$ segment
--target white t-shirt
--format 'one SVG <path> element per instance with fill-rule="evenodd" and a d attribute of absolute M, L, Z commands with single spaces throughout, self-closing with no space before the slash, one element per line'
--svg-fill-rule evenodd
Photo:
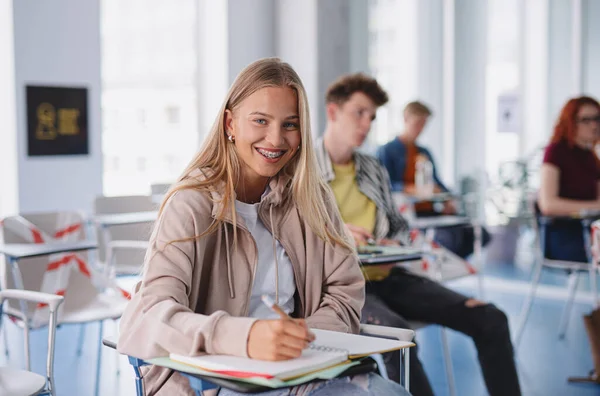
<path fill-rule="evenodd" d="M 258 204 L 248 204 L 235 200 L 236 213 L 242 217 L 256 244 L 258 251 L 258 260 L 251 295 L 249 310 L 249 316 L 264 319 L 276 319 L 280 317 L 266 306 L 261 300 L 262 294 L 269 294 L 275 302 L 276 294 L 276 277 L 272 235 L 266 228 L 258 216 Z M 279 306 L 288 314 L 294 311 L 295 280 L 291 261 L 280 243 L 276 240 L 276 247 L 278 263 Z"/>

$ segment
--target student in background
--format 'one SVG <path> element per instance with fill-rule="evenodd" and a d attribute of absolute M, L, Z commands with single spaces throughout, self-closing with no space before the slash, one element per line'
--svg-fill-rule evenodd
<path fill-rule="evenodd" d="M 345 75 L 330 85 L 326 93 L 327 123 L 323 138 L 316 143 L 317 159 L 325 179 L 332 189 L 343 219 L 358 245 L 363 245 L 370 239 L 374 239 L 380 244 L 398 244 L 397 239 L 406 240 L 408 225 L 393 206 L 388 175 L 376 158 L 356 151 L 366 139 L 376 115 L 377 108 L 388 102 L 388 96 L 375 80 L 362 74 Z M 367 283 L 366 287 L 367 295 L 363 315 L 363 322 L 403 328 L 409 328 L 409 320 L 423 321 L 449 327 L 470 336 L 474 341 L 488 391 L 492 396 L 521 395 L 514 359 L 507 319 L 504 313 L 493 305 L 459 294 L 429 279 L 411 273 L 400 266 L 363 267 Z M 411 348 L 410 387 L 412 393 L 417 396 L 434 394 L 416 352 L 416 348 Z M 390 378 L 399 379 L 398 357 L 387 353 L 386 364 Z"/>
<path fill-rule="evenodd" d="M 423 103 L 416 101 L 407 104 L 404 109 L 404 129 L 401 134 L 378 149 L 377 156 L 381 163 L 387 170 L 389 174 L 393 191 L 401 191 L 412 196 L 417 193 L 415 178 L 419 161 L 428 161 L 432 168 L 433 184 L 433 192 L 450 192 L 440 179 L 432 156 L 428 149 L 417 144 L 417 140 L 424 129 L 429 118 L 432 114 L 431 110 Z M 460 226 L 436 230 L 436 242 L 463 258 L 473 253 L 475 239 L 473 227 Z M 419 216 L 453 215 L 458 212 L 453 199 L 443 203 L 442 208 L 437 208 L 433 202 L 420 202 L 415 204 L 415 213 Z M 483 227 L 482 232 L 482 246 L 488 245 L 490 238 L 489 233 Z"/>
<path fill-rule="evenodd" d="M 541 178 L 538 204 L 542 214 L 550 216 L 573 216 L 584 210 L 600 210 L 600 163 L 595 151 L 600 131 L 600 105 L 595 99 L 588 97 L 578 97 L 568 101 L 562 109 L 554 129 L 550 144 L 546 147 L 541 172 Z M 584 262 L 588 261 L 585 249 L 582 226 L 579 220 L 561 219 L 549 225 L 546 232 L 546 257 L 553 259 Z"/>
<path fill-rule="evenodd" d="M 364 296 L 364 282 L 352 244 L 346 233 L 328 188 L 319 176 L 312 143 L 306 93 L 296 72 L 287 63 L 271 58 L 257 61 L 243 70 L 232 85 L 209 135 L 200 151 L 167 194 L 162 204 L 146 257 L 142 280 L 136 287 L 134 296 L 121 320 L 118 350 L 122 353 L 145 359 L 176 353 L 190 355 L 203 353 L 242 356 L 265 360 L 284 360 L 297 357 L 314 338 L 308 327 L 357 333 Z M 292 392 L 308 395 L 333 394 L 362 395 L 408 394 L 402 387 L 375 374 L 312 383 L 299 388 L 268 392 L 270 396 Z M 166 368 L 151 365 L 144 374 L 146 390 L 149 395 L 192 395 L 187 379 Z M 263 294 L 270 295 L 295 321 L 283 320 L 260 302 Z M 220 395 L 238 394 L 222 388 Z"/>

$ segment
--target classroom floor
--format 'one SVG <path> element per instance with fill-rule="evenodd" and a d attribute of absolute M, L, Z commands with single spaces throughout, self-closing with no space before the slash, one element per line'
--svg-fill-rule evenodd
<path fill-rule="evenodd" d="M 565 339 L 559 340 L 557 331 L 565 294 L 564 289 L 566 278 L 560 274 L 548 273 L 543 276 L 541 287 L 520 347 L 516 352 L 521 383 L 525 396 L 600 395 L 600 385 L 575 385 L 567 383 L 567 376 L 586 374 L 593 367 L 588 343 L 581 317 L 590 310 L 591 296 L 589 292 L 587 275 L 580 283 L 581 291 L 577 297 Z M 56 341 L 55 375 L 57 396 L 80 396 L 93 395 L 97 357 L 98 324 L 86 325 L 84 346 L 81 357 L 76 355 L 76 344 L 79 336 L 80 326 L 67 325 L 58 330 Z M 487 262 L 485 270 L 486 278 L 485 285 L 486 299 L 491 300 L 508 314 L 512 330 L 516 328 L 520 308 L 529 285 L 530 264 L 528 259 L 517 257 L 518 265 L 503 263 Z M 486 394 L 477 360 L 476 351 L 470 339 L 456 332 L 449 331 L 449 339 L 458 395 L 475 396 Z M 420 347 L 420 355 L 437 396 L 448 395 L 448 391 L 441 352 L 440 333 L 437 327 L 431 326 L 418 331 L 417 337 Z M 124 357 L 120 358 L 121 375 L 116 377 L 117 356 L 114 351 L 103 348 L 102 356 L 100 395 L 135 395 L 133 372 Z M 22 332 L 9 321 L 4 321 L 10 353 L 8 364 L 15 367 L 22 367 L 24 361 Z M 32 367 L 37 373 L 45 373 L 45 361 L 47 332 L 43 330 L 33 331 L 31 339 Z M 470 295 L 476 295 L 476 285 L 474 277 L 452 282 L 449 286 Z M 104 336 L 115 334 L 116 322 L 106 321 L 104 327 Z M 4 365 L 8 359 L 4 355 L 4 337 L 0 337 L 0 365 Z"/>

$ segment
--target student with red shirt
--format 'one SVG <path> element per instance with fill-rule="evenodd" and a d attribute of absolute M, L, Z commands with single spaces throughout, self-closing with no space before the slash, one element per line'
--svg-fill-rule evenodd
<path fill-rule="evenodd" d="M 569 100 L 562 109 L 549 145 L 546 149 L 541 170 L 541 182 L 538 203 L 541 213 L 548 216 L 570 216 L 578 213 L 582 210 L 600 210 L 600 162 L 594 150 L 599 139 L 600 127 L 600 104 L 593 98 L 584 96 Z M 580 221 L 574 220 L 561 220 L 553 223 L 547 228 L 546 241 L 546 257 L 554 259 L 584 262 L 588 261 L 584 246 L 583 233 Z"/>

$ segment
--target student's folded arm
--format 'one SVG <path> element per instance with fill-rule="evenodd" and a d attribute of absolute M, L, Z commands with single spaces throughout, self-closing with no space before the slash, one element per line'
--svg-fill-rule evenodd
<path fill-rule="evenodd" d="M 190 355 L 202 353 L 226 354 L 246 356 L 247 352 L 246 346 L 247 338 L 253 319 L 233 317 L 222 311 L 218 311 L 209 315 L 196 314 L 190 307 L 189 295 L 192 283 L 201 281 L 193 275 L 202 273 L 199 268 L 193 267 L 203 265 L 200 254 L 196 255 L 196 250 L 204 251 L 203 238 L 199 240 L 177 241 L 200 234 L 210 226 L 211 219 L 209 206 L 196 191 L 186 190 L 177 193 L 170 199 L 158 221 L 158 227 L 151 239 L 149 250 L 147 254 L 142 282 L 137 285 L 135 294 L 126 309 L 120 323 L 120 333 L 118 341 L 118 352 L 143 359 L 166 356 L 170 353 Z"/>

